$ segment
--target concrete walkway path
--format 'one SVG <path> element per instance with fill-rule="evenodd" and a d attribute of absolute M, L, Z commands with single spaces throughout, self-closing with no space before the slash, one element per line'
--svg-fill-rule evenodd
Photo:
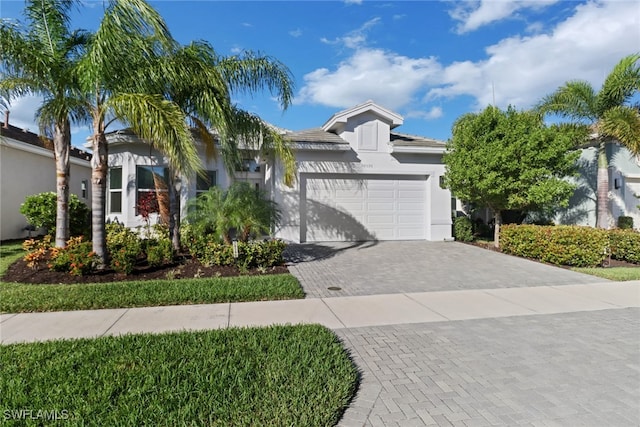
<path fill-rule="evenodd" d="M 42 313 L 0 314 L 0 336 L 2 344 L 38 341 L 65 338 L 83 338 L 132 333 L 158 333 L 181 330 L 195 330 L 279 324 L 318 323 L 335 330 L 372 326 L 395 325 L 548 314 L 640 307 L 640 281 L 631 282 L 583 284 L 570 285 L 427 292 L 275 301 L 113 309 Z"/>

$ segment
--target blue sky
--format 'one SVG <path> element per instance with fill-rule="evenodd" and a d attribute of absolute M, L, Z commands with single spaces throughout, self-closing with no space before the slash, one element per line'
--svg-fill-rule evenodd
<path fill-rule="evenodd" d="M 288 66 L 295 80 L 294 104 L 284 113 L 269 92 L 251 96 L 236 94 L 233 101 L 278 127 L 294 130 L 320 126 L 334 113 L 370 99 L 404 117 L 404 124 L 396 131 L 444 140 L 450 137 L 452 123 L 462 114 L 476 111 L 494 102 L 503 108 L 511 104 L 521 109 L 528 108 L 567 80 L 584 79 L 599 88 L 605 76 L 623 56 L 640 51 L 640 3 L 635 0 L 583 1 L 534 0 L 414 1 L 392 2 L 386 1 L 349 0 L 345 1 L 150 1 L 164 17 L 175 38 L 185 44 L 193 40 L 207 40 L 221 55 L 233 55 L 244 50 L 253 50 L 275 57 Z M 33 115 L 39 99 L 28 98 L 14 101 L 11 107 L 11 124 L 37 131 Z M 102 1 L 85 1 L 74 16 L 73 27 L 94 30 L 98 26 L 102 11 Z M 0 0 L 1 18 L 20 19 L 24 1 Z M 88 134 L 88 129 L 75 127 L 72 144 L 80 146 Z"/>

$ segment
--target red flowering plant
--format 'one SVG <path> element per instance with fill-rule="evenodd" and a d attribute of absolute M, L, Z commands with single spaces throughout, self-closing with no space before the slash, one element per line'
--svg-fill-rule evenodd
<path fill-rule="evenodd" d="M 159 212 L 159 206 L 157 198 L 155 192 L 145 192 L 140 194 L 139 195 L 138 200 L 136 206 L 137 215 L 143 216 L 142 217 L 145 222 L 147 233 L 147 237 L 150 237 L 150 218 L 151 214 Z"/>

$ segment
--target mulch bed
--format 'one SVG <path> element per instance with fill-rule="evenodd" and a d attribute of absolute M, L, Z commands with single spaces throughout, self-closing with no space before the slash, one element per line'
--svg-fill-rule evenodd
<path fill-rule="evenodd" d="M 15 282 L 31 284 L 64 284 L 87 283 L 99 283 L 123 281 L 129 281 L 167 279 L 179 279 L 201 277 L 223 277 L 245 275 L 280 274 L 289 272 L 286 266 L 277 266 L 263 270 L 253 269 L 242 271 L 234 266 L 216 267 L 206 267 L 199 262 L 187 256 L 183 256 L 180 262 L 159 267 L 151 267 L 145 263 L 138 264 L 130 276 L 122 274 L 109 269 L 84 276 L 74 276 L 69 273 L 50 271 L 44 262 L 42 266 L 34 269 L 27 266 L 25 261 L 21 259 L 10 266 L 2 280 L 8 282 Z"/>

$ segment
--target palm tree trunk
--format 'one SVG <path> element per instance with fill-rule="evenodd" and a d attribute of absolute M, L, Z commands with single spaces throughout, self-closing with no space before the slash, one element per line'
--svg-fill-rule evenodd
<path fill-rule="evenodd" d="M 94 129 L 97 129 L 93 137 L 92 147 L 93 153 L 91 162 L 92 168 L 92 248 L 96 255 L 98 262 L 98 268 L 105 268 L 108 263 L 108 255 L 107 251 L 105 222 L 106 216 L 106 185 L 108 169 L 108 151 L 106 138 L 101 121 L 94 121 Z"/>
<path fill-rule="evenodd" d="M 599 144 L 597 154 L 598 158 L 597 183 L 597 210 L 596 227 L 606 229 L 610 228 L 609 219 L 609 186 L 608 165 L 608 161 L 606 153 L 606 142 L 602 139 Z"/>
<path fill-rule="evenodd" d="M 179 186 L 180 188 L 180 177 L 172 171 L 170 176 L 169 191 L 170 206 L 169 209 L 169 233 L 173 248 L 175 254 L 181 250 L 180 233 L 180 216 L 181 196 Z"/>
<path fill-rule="evenodd" d="M 499 210 L 494 210 L 494 246 L 495 248 L 499 248 L 500 244 L 499 245 L 500 228 L 502 224 L 502 218 L 501 211 Z"/>
<path fill-rule="evenodd" d="M 70 235 L 69 226 L 70 222 L 69 213 L 69 185 L 70 169 L 69 156 L 71 136 L 69 120 L 66 120 L 62 123 L 56 124 L 53 137 L 56 168 L 56 192 L 57 196 L 56 211 L 56 220 L 55 243 L 56 247 L 65 247 Z"/>

